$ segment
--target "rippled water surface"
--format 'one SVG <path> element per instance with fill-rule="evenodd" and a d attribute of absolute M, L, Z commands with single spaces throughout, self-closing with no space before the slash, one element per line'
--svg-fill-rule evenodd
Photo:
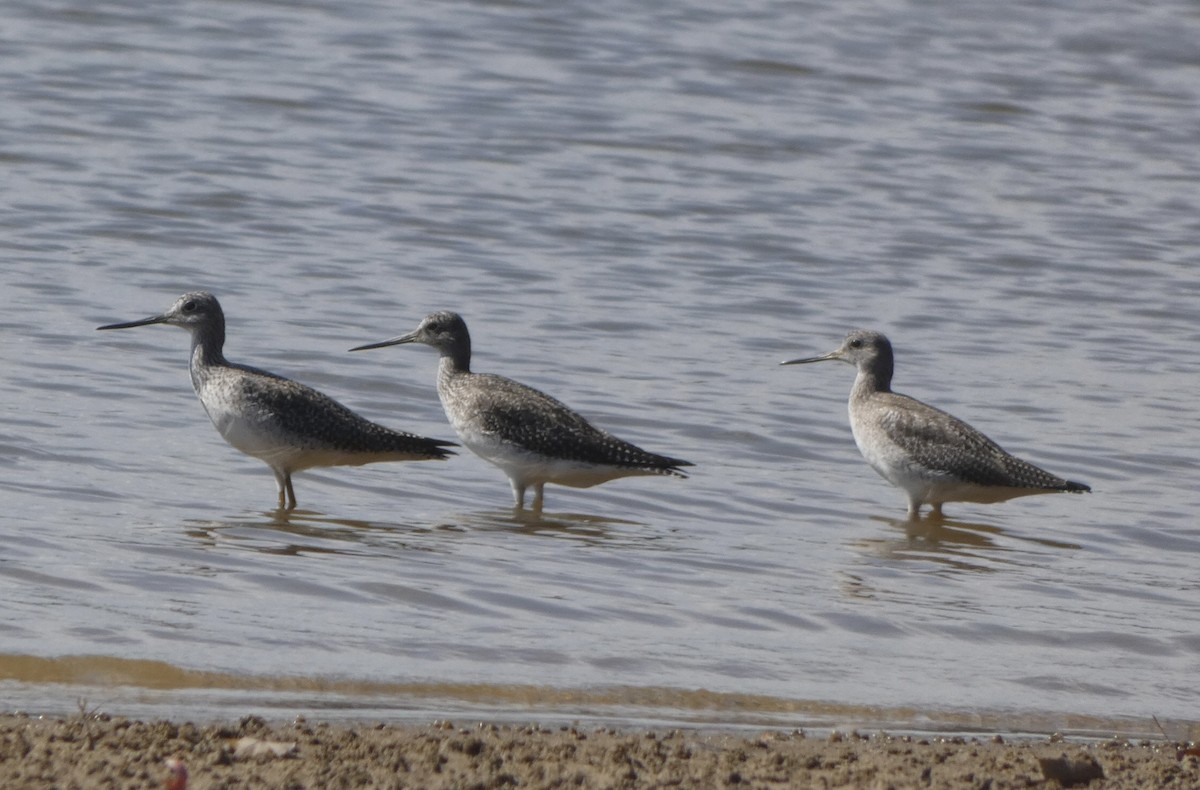
<path fill-rule="evenodd" d="M 1200 342 L 1200 13 L 1192 3 L 968 3 L 953 13 L 915 3 L 444 3 L 431 5 L 59 1 L 0 6 L 0 167 L 4 172 L 0 282 L 0 707 L 68 711 L 80 696 L 112 710 L 235 716 L 250 707 L 389 717 L 460 710 L 732 722 L 750 710 L 794 724 L 837 720 L 1061 727 L 1090 722 L 1196 721 L 1200 622 L 1197 347 Z M 457 309 L 472 327 L 476 369 L 507 374 L 552 393 L 620 436 L 696 463 L 691 479 L 634 478 L 587 490 L 549 488 L 544 518 L 513 518 L 504 476 L 475 457 L 300 473 L 298 512 L 277 514 L 271 472 L 223 443 L 189 389 L 186 333 L 164 326 L 97 334 L 95 325 L 153 315 L 195 287 L 217 292 L 229 318 L 228 356 L 315 385 L 374 420 L 426 435 L 454 438 L 434 394 L 435 354 L 413 345 L 348 355 L 348 347 L 406 332 L 432 309 Z M 777 367 L 778 360 L 826 352 L 858 326 L 885 330 L 898 350 L 896 388 L 959 414 L 1016 453 L 1094 487 L 1095 493 L 950 507 L 944 524 L 905 522 L 904 499 L 861 462 L 845 420 L 849 366 Z"/>

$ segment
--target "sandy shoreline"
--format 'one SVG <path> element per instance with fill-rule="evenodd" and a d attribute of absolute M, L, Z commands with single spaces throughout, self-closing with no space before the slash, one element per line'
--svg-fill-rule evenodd
<path fill-rule="evenodd" d="M 164 788 L 171 774 L 166 761 L 178 758 L 188 770 L 190 790 L 237 787 L 275 788 L 708 787 L 962 787 L 1013 788 L 1075 786 L 1095 788 L 1192 788 L 1200 786 L 1200 757 L 1178 743 L 1117 740 L 1077 744 L 1057 738 L 1007 742 L 1000 738 L 901 737 L 834 733 L 817 737 L 793 731 L 768 731 L 750 736 L 694 730 L 618 730 L 439 722 L 424 726 L 312 722 L 268 723 L 256 716 L 225 724 L 200 725 L 164 721 L 144 722 L 84 713 L 64 718 L 0 715 L 0 788 Z"/>

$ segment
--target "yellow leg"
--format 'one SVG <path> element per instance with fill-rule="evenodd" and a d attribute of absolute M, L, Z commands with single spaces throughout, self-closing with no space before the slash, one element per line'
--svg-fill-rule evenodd
<path fill-rule="evenodd" d="M 290 474 L 285 474 L 285 480 L 287 499 L 287 510 L 295 510 L 297 503 Z"/>
<path fill-rule="evenodd" d="M 920 518 L 920 514 L 921 502 L 910 498 L 908 505 L 907 513 L 909 520 L 916 520 Z"/>
<path fill-rule="evenodd" d="M 514 480 L 510 480 L 512 490 L 514 499 L 514 509 L 520 511 L 524 509 L 524 503 L 526 486 L 519 484 Z"/>
<path fill-rule="evenodd" d="M 278 493 L 278 503 L 277 507 L 281 510 L 285 509 L 290 510 L 295 509 L 297 503 L 290 475 L 290 473 L 284 470 L 272 468 L 276 478 Z"/>

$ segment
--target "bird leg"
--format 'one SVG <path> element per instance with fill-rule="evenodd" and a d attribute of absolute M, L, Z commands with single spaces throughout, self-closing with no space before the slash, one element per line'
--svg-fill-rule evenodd
<path fill-rule="evenodd" d="M 524 502 L 526 486 L 517 482 L 516 480 L 510 480 L 512 490 L 514 499 L 514 509 L 520 511 L 524 509 Z"/>
<path fill-rule="evenodd" d="M 288 499 L 287 508 L 289 510 L 294 510 L 297 506 L 297 500 L 294 491 L 290 473 L 285 476 L 287 499 Z"/>
<path fill-rule="evenodd" d="M 278 492 L 278 510 L 285 510 L 294 510 L 297 504 L 291 479 L 290 473 L 284 470 L 273 468 L 277 484 Z"/>

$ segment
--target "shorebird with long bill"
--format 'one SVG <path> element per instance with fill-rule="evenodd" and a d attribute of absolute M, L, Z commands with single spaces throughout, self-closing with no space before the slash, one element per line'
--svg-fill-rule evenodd
<path fill-rule="evenodd" d="M 884 478 L 907 494 L 909 517 L 917 517 L 923 504 L 930 504 L 933 513 L 940 515 L 945 502 L 993 503 L 1030 495 L 1060 492 L 1081 493 L 1091 491 L 1087 485 L 1061 478 L 1006 452 L 984 434 L 950 414 L 891 389 L 894 361 L 891 342 L 880 332 L 859 330 L 849 333 L 839 348 L 821 356 L 784 361 L 782 365 L 804 364 L 832 360 L 843 361 L 857 367 L 857 375 L 849 397 L 850 424 L 856 444 L 869 465 Z"/>
<path fill-rule="evenodd" d="M 294 509 L 297 505 L 291 474 L 314 467 L 364 464 L 389 461 L 438 460 L 454 454 L 445 448 L 456 444 L 394 430 L 369 421 L 333 399 L 301 383 L 252 367 L 231 362 L 224 358 L 225 318 L 217 298 L 204 290 L 182 294 L 166 312 L 143 319 L 100 326 L 99 331 L 163 324 L 184 328 L 191 333 L 190 377 L 196 394 L 218 432 L 233 447 L 268 464 L 277 480 L 279 509 Z"/>
<path fill-rule="evenodd" d="M 503 376 L 471 372 L 471 340 L 465 321 L 456 313 L 446 311 L 429 314 L 413 332 L 383 341 L 355 347 L 354 351 L 418 342 L 432 347 L 440 353 L 437 389 L 444 411 L 462 443 L 480 457 L 502 469 L 510 480 L 516 510 L 523 510 L 526 490 L 533 487 L 533 511 L 542 511 L 546 483 L 585 488 L 623 477 L 642 475 L 687 476 L 679 469 L 693 465 L 685 460 L 650 453 L 590 424 L 585 418 L 547 394 Z"/>

